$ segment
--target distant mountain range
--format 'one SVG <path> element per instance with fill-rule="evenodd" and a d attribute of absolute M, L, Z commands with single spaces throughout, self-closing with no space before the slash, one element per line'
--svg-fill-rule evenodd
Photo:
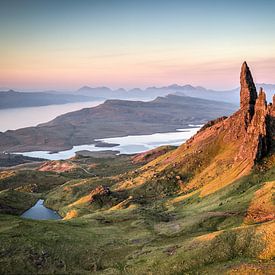
<path fill-rule="evenodd" d="M 32 92 L 34 93 L 28 92 L 29 93 L 23 92 L 17 92 L 12 90 L 0 92 L 0 109 L 15 108 L 23 107 L 44 106 L 56 104 L 63 104 L 77 102 L 84 102 L 98 100 L 100 99 L 92 96 L 65 94 L 49 92 Z"/>
<path fill-rule="evenodd" d="M 84 86 L 76 91 L 60 92 L 56 91 L 34 92 L 16 92 L 12 90 L 4 92 L 0 92 L 0 109 L 18 107 L 41 106 L 56 104 L 61 104 L 75 102 L 79 102 L 109 99 L 143 100 L 152 100 L 160 96 L 165 96 L 169 94 L 174 94 L 178 96 L 187 96 L 211 100 L 221 101 L 236 104 L 239 102 L 240 88 L 233 89 L 231 90 L 221 91 L 209 89 L 199 86 L 185 85 L 181 86 L 181 85 L 174 84 L 169 86 L 159 87 L 149 87 L 145 89 L 136 88 L 128 90 L 121 88 L 116 90 L 106 87 L 94 87 Z M 266 93 L 268 101 L 271 101 L 275 90 L 275 84 L 266 84 L 262 83 L 260 84 L 256 84 L 258 91 L 261 86 Z"/>
<path fill-rule="evenodd" d="M 164 96 L 168 94 L 175 94 L 179 96 L 188 96 L 195 97 L 212 100 L 223 101 L 238 104 L 239 100 L 240 92 L 239 94 L 240 88 L 233 89 L 231 90 L 221 91 L 209 89 L 200 86 L 184 85 L 182 86 L 175 84 L 167 86 L 161 87 L 149 87 L 143 90 L 138 88 L 128 90 L 122 89 L 113 90 L 107 87 L 101 87 L 93 88 L 85 86 L 76 91 L 75 94 L 81 95 L 101 97 L 107 98 L 126 99 L 142 99 L 144 100 L 153 99 L 159 96 Z M 275 84 L 266 84 L 262 83 L 255 86 L 259 89 L 261 87 L 264 89 L 267 95 L 267 98 L 270 102 L 272 97 L 275 90 Z"/>

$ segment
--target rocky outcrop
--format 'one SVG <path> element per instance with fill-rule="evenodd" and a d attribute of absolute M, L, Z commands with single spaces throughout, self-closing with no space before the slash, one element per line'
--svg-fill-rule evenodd
<path fill-rule="evenodd" d="M 240 92 L 240 108 L 248 112 L 247 116 L 248 115 L 249 115 L 246 119 L 251 120 L 254 111 L 253 108 L 256 102 L 257 96 L 256 86 L 255 85 L 249 67 L 248 67 L 246 62 L 244 62 L 241 69 L 240 82 L 241 87 Z"/>
<path fill-rule="evenodd" d="M 250 70 L 245 61 L 242 66 L 240 81 L 241 85 L 240 94 L 240 109 L 228 118 L 223 117 L 208 123 L 198 133 L 177 149 L 168 153 L 148 164 L 146 172 L 147 180 L 150 176 L 152 179 L 157 178 L 159 187 L 161 178 L 164 183 L 177 184 L 181 192 L 186 194 L 192 191 L 200 190 L 200 196 L 204 196 L 213 193 L 231 183 L 242 176 L 249 174 L 251 170 L 258 161 L 274 150 L 275 146 L 275 97 L 272 104 L 267 105 L 265 92 L 261 88 L 258 95 L 257 93 Z M 172 181 L 174 175 L 179 175 L 184 184 L 179 184 L 176 180 Z M 132 182 L 142 183 L 142 176 Z"/>
<path fill-rule="evenodd" d="M 106 197 L 108 197 L 111 193 L 110 189 L 109 188 L 109 187 L 102 185 L 100 185 L 95 188 L 95 189 L 91 191 L 90 196 L 90 202 L 92 203 L 96 201 L 101 201 Z"/>
<path fill-rule="evenodd" d="M 256 162 L 266 155 L 273 146 L 272 141 L 274 140 L 273 135 L 275 132 L 275 124 L 274 120 L 275 116 L 275 104 L 274 106 L 275 96 L 272 103 L 267 106 L 266 95 L 262 88 L 260 90 L 258 95 L 250 70 L 246 62 L 244 62 L 241 69 L 240 82 L 240 108 L 238 111 L 228 118 L 223 117 L 207 124 L 201 129 L 197 136 L 193 137 L 192 144 L 196 139 L 199 140 L 199 135 L 206 136 L 214 136 L 218 137 L 223 136 L 223 141 L 228 145 L 232 144 L 232 147 L 238 148 L 237 153 L 234 158 L 234 163 L 246 162 L 246 167 L 248 168 L 253 166 Z"/>
<path fill-rule="evenodd" d="M 259 96 L 256 101 L 254 108 L 254 114 L 250 125 L 247 131 L 248 133 L 252 138 L 252 144 L 255 145 L 255 151 L 253 157 L 255 161 L 259 160 L 268 153 L 268 144 L 267 139 L 268 141 L 267 132 L 267 113 L 268 115 L 267 109 L 266 96 L 263 90 L 261 88 L 259 95 Z"/>
<path fill-rule="evenodd" d="M 274 104 L 270 104 L 267 108 L 266 95 L 262 88 L 260 88 L 259 95 L 255 91 L 255 86 L 249 69 L 245 61 L 242 67 L 241 82 L 241 110 L 245 119 L 245 128 L 246 132 L 238 157 L 242 159 L 247 159 L 252 165 L 266 155 L 272 146 L 270 140 L 272 139 L 270 135 L 273 135 L 274 131 L 270 129 L 270 125 L 269 121 L 271 121 L 274 114 L 272 112 L 274 108 Z"/>
<path fill-rule="evenodd" d="M 252 167 L 256 162 L 266 155 L 272 146 L 269 141 L 271 139 L 270 135 L 274 134 L 274 130 L 270 129 L 270 122 L 275 113 L 273 110 L 275 109 L 273 103 L 267 106 L 266 95 L 261 87 L 258 95 L 251 72 L 245 61 L 242 66 L 240 78 L 241 89 L 240 90 L 240 109 L 225 121 L 220 133 L 224 132 L 227 142 L 232 143 L 240 144 L 238 153 L 234 160 L 236 162 L 246 162 L 248 167 Z"/>
<path fill-rule="evenodd" d="M 274 140 L 275 126 L 275 95 L 273 98 L 273 103 L 270 103 L 267 107 L 266 95 L 262 88 L 260 88 L 259 94 L 257 93 L 251 72 L 245 61 L 242 66 L 240 80 L 241 87 L 240 92 L 240 110 L 231 116 L 224 124 L 223 130 L 228 137 L 228 141 L 236 141 L 236 144 L 240 144 L 239 152 L 235 160 L 236 162 L 241 161 L 246 161 L 249 167 L 251 167 L 268 153 L 275 145 L 271 142 Z"/>

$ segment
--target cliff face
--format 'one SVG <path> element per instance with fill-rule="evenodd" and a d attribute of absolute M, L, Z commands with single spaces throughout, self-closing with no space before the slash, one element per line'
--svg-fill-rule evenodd
<path fill-rule="evenodd" d="M 263 157 L 272 149 L 273 145 L 272 143 L 274 131 L 273 125 L 274 115 L 274 104 L 270 103 L 267 107 L 266 94 L 261 87 L 258 95 L 254 88 L 255 87 L 250 71 L 245 62 L 242 67 L 241 80 L 241 91 L 240 95 L 241 103 L 241 111 L 245 120 L 245 133 L 244 137 L 243 144 L 240 149 L 240 152 L 238 156 L 239 159 L 246 159 L 252 165 Z M 244 79 L 248 80 L 247 83 Z"/>
<path fill-rule="evenodd" d="M 125 184 L 130 188 L 137 183 L 141 184 L 151 178 L 152 180 L 157 179 L 158 183 L 162 181 L 167 183 L 168 180 L 178 186 L 183 193 L 188 193 L 192 191 L 200 191 L 200 195 L 202 196 L 212 193 L 229 184 L 238 178 L 249 173 L 256 162 L 263 158 L 275 148 L 275 97 L 272 104 L 267 105 L 265 92 L 261 89 L 258 94 L 249 68 L 245 62 L 242 66 L 240 78 L 241 87 L 240 92 L 240 109 L 228 118 L 223 117 L 207 124 L 193 137 L 177 149 L 162 156 L 148 164 L 144 169 L 143 176 L 136 179 L 133 182 Z"/>
<path fill-rule="evenodd" d="M 240 109 L 244 111 L 246 124 L 247 123 L 249 123 L 254 113 L 254 106 L 256 102 L 257 98 L 257 93 L 253 78 L 249 68 L 246 62 L 244 62 L 241 69 L 240 82 Z"/>
<path fill-rule="evenodd" d="M 236 163 L 245 161 L 249 167 L 252 167 L 256 161 L 260 159 L 267 154 L 269 149 L 272 145 L 269 141 L 273 132 L 269 130 L 269 124 L 268 122 L 273 115 L 272 111 L 274 107 L 272 104 L 267 107 L 265 91 L 261 88 L 258 96 L 250 70 L 245 61 L 242 66 L 240 78 L 241 89 L 240 90 L 240 109 L 226 120 L 224 120 L 220 130 L 218 132 L 219 135 L 224 133 L 226 142 L 239 144 L 239 151 L 234 160 Z"/>

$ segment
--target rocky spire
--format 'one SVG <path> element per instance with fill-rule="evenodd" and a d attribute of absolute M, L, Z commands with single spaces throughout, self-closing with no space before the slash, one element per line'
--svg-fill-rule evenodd
<path fill-rule="evenodd" d="M 256 100 L 255 109 L 255 110 L 257 109 L 266 110 L 267 106 L 266 97 L 266 95 L 262 87 L 261 86 L 259 93 L 258 99 Z"/>
<path fill-rule="evenodd" d="M 256 161 L 261 159 L 261 158 L 267 154 L 268 150 L 268 139 L 267 134 L 268 136 L 267 117 L 268 111 L 266 99 L 266 95 L 262 88 L 260 88 L 259 95 L 256 101 L 254 109 L 254 115 L 250 125 L 249 124 L 248 133 L 250 135 L 249 140 L 250 146 L 252 150 L 254 145 L 254 153 L 253 157 Z"/>
<path fill-rule="evenodd" d="M 252 117 L 253 116 L 254 108 L 254 107 L 257 97 L 257 93 L 255 85 L 249 68 L 246 62 L 245 61 L 242 65 L 240 79 L 241 90 L 240 91 L 240 105 L 241 109 L 245 109 L 250 111 Z"/>

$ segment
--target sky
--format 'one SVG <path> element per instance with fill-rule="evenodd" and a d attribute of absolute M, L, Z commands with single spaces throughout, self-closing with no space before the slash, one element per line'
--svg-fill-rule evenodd
<path fill-rule="evenodd" d="M 96 86 L 122 87 L 127 88 L 155 86 L 163 86 L 175 83 L 182 85 L 187 84 L 198 85 L 214 89 L 230 89 L 239 86 L 240 66 L 245 59 L 252 70 L 256 83 L 275 83 L 275 1 L 269 0 L 117 0 L 0 0 L 0 86 L 20 90 L 77 89 L 83 85 Z"/>

